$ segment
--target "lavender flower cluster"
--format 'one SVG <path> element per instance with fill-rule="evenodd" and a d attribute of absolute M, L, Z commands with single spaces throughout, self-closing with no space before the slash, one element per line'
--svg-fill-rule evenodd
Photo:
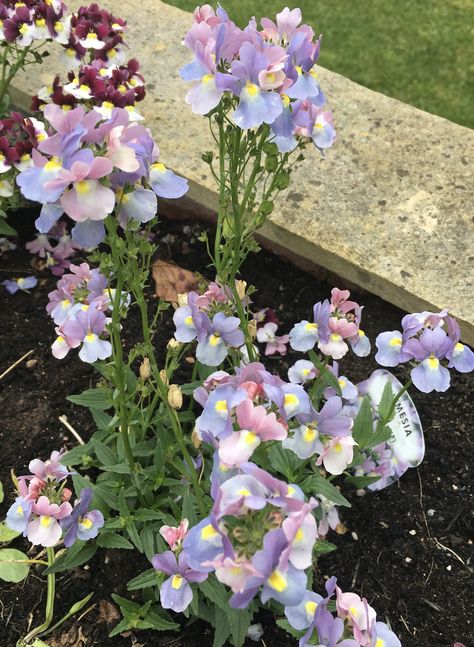
<path fill-rule="evenodd" d="M 178 342 L 188 343 L 197 339 L 196 356 L 201 363 L 210 366 L 218 366 L 226 359 L 230 348 L 240 348 L 244 343 L 244 336 L 240 328 L 240 318 L 233 316 L 235 305 L 231 291 L 227 288 L 215 282 L 211 282 L 203 294 L 190 292 L 182 297 L 180 306 L 175 312 L 173 318 L 176 327 L 175 338 Z"/>
<path fill-rule="evenodd" d="M 110 321 L 105 312 L 111 309 L 115 298 L 115 290 L 108 288 L 106 277 L 97 269 L 91 269 L 87 263 L 82 263 L 78 266 L 70 264 L 70 273 L 66 274 L 58 281 L 56 289 L 49 293 L 49 302 L 46 309 L 56 325 L 55 329 L 58 336 L 52 346 L 53 355 L 59 359 L 65 358 L 71 348 L 76 348 L 80 346 L 79 356 L 82 361 L 90 363 L 109 357 L 112 353 L 112 347 L 109 341 L 103 338 L 107 333 L 107 326 Z M 130 300 L 129 295 L 122 295 L 121 305 L 128 305 Z"/>
<path fill-rule="evenodd" d="M 69 548 L 78 540 L 86 541 L 96 537 L 104 522 L 103 514 L 98 510 L 89 510 L 93 493 L 91 488 L 84 488 L 73 506 L 69 502 L 72 496 L 72 491 L 66 487 L 66 479 L 71 474 L 61 462 L 62 453 L 54 450 L 46 462 L 36 458 L 29 463 L 30 474 L 17 478 L 18 496 L 7 512 L 6 523 L 12 530 L 23 533 L 33 545 L 48 547 L 55 546 L 62 538 L 65 546 Z"/>
<path fill-rule="evenodd" d="M 438 313 L 424 312 L 406 315 L 402 320 L 402 332 L 396 331 L 388 331 L 380 334 L 376 340 L 377 352 L 375 359 L 382 366 L 392 367 L 409 362 L 412 364 L 411 377 L 413 384 L 422 392 L 429 393 L 433 391 L 445 392 L 449 387 L 450 383 L 450 368 L 454 368 L 461 373 L 467 373 L 474 370 L 474 354 L 470 348 L 460 342 L 461 335 L 459 325 L 455 319 L 448 314 L 448 310 L 443 310 Z"/>
<path fill-rule="evenodd" d="M 321 36 L 317 40 L 311 27 L 302 23 L 301 9 L 285 9 L 276 16 L 276 23 L 263 17 L 260 31 L 253 18 L 243 31 L 233 23 L 220 5 L 216 11 L 207 4 L 194 11 L 194 23 L 183 41 L 195 58 L 181 70 L 181 78 L 193 84 L 185 99 L 196 114 L 206 114 L 214 110 L 224 97 L 230 99 L 233 109 L 232 120 L 240 128 L 248 130 L 268 123 L 271 127 L 271 140 L 277 145 L 280 152 L 289 152 L 297 147 L 299 139 L 313 142 L 316 147 L 322 150 L 332 146 L 335 136 L 331 112 L 325 109 L 325 97 L 320 87 L 315 67 L 319 55 Z"/>

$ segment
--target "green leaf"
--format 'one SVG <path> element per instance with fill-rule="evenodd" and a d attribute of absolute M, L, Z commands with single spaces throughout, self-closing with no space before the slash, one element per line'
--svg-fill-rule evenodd
<path fill-rule="evenodd" d="M 245 641 L 247 633 L 252 617 L 252 616 L 247 609 L 232 609 L 229 605 L 227 608 L 226 614 L 231 630 L 232 642 L 235 647 L 241 647 Z"/>
<path fill-rule="evenodd" d="M 331 482 L 320 475 L 314 474 L 305 479 L 303 482 L 299 484 L 305 493 L 313 496 L 317 494 L 321 494 L 338 505 L 347 507 L 351 507 L 351 504 L 347 500 Z"/>
<path fill-rule="evenodd" d="M 228 606 L 228 602 L 227 600 L 228 596 L 226 591 L 222 584 L 214 577 L 212 577 L 199 584 L 199 590 L 212 602 L 225 612 L 227 611 Z"/>
<path fill-rule="evenodd" d="M 16 236 L 17 232 L 5 221 L 3 217 L 0 217 L 0 235 L 3 236 Z"/>
<path fill-rule="evenodd" d="M 189 493 L 186 493 L 183 498 L 182 513 L 182 518 L 186 518 L 189 522 L 191 527 L 197 523 L 197 520 L 195 511 L 197 507 L 196 501 L 194 495 Z"/>
<path fill-rule="evenodd" d="M 0 481 L 0 503 L 2 503 L 4 499 L 4 491 L 2 483 Z"/>
<path fill-rule="evenodd" d="M 367 444 L 366 448 L 374 447 L 381 443 L 387 441 L 391 437 L 392 433 L 391 428 L 387 425 L 382 425 L 380 420 L 379 422 L 376 431 L 372 436 Z"/>
<path fill-rule="evenodd" d="M 162 617 L 156 609 L 152 607 L 149 610 L 144 619 L 149 625 L 149 628 L 161 631 L 175 631 L 180 629 L 180 625 L 174 622 L 168 620 Z"/>
<path fill-rule="evenodd" d="M 156 554 L 154 543 L 154 534 L 150 526 L 146 525 L 141 531 L 140 536 L 141 542 L 147 559 L 151 561 L 152 557 Z"/>
<path fill-rule="evenodd" d="M 140 553 L 144 552 L 143 546 L 139 536 L 138 531 L 133 521 L 129 521 L 126 526 L 127 531 L 133 543 Z"/>
<path fill-rule="evenodd" d="M 101 463 L 105 466 L 114 466 L 117 462 L 117 457 L 113 450 L 103 443 L 100 442 L 94 438 L 92 438 L 91 443 L 95 451 L 97 457 Z"/>
<path fill-rule="evenodd" d="M 103 410 L 97 409 L 91 409 L 91 414 L 96 425 L 98 430 L 108 430 L 112 417 L 104 412 Z"/>
<path fill-rule="evenodd" d="M 81 465 L 79 464 L 87 463 L 91 458 L 90 454 L 91 450 L 91 446 L 89 442 L 84 445 L 80 445 L 70 450 L 60 458 L 60 462 L 67 466 Z"/>
<path fill-rule="evenodd" d="M 119 607 L 121 611 L 125 618 L 129 618 L 136 614 L 139 615 L 141 608 L 138 604 L 132 601 L 122 597 L 116 594 L 111 594 L 114 601 Z"/>
<path fill-rule="evenodd" d="M 337 549 L 337 546 L 325 540 L 317 539 L 314 545 L 313 549 L 313 553 L 315 556 L 331 552 Z"/>
<path fill-rule="evenodd" d="M 109 409 L 112 405 L 110 398 L 110 394 L 106 390 L 99 388 L 85 390 L 82 394 L 69 396 L 66 398 L 72 403 L 92 409 L 105 410 Z"/>
<path fill-rule="evenodd" d="M 38 638 L 36 638 L 33 643 L 32 646 L 33 647 L 49 647 L 51 646 Z"/>
<path fill-rule="evenodd" d="M 304 634 L 306 630 L 304 631 L 299 631 L 293 628 L 286 619 L 279 619 L 275 622 L 279 627 L 283 629 L 288 633 L 296 638 L 301 638 Z"/>
<path fill-rule="evenodd" d="M 9 582 L 13 582 L 17 583 L 25 579 L 28 574 L 30 568 L 27 555 L 20 551 L 15 549 L 0 549 L 0 579 Z"/>
<path fill-rule="evenodd" d="M 213 622 L 215 630 L 213 643 L 213 647 L 222 647 L 231 633 L 230 625 L 226 616 L 222 611 L 222 610 L 216 607 L 214 615 L 214 622 Z"/>
<path fill-rule="evenodd" d="M 93 485 L 90 480 L 81 475 L 77 473 L 73 473 L 71 477 L 73 482 L 74 490 L 77 497 L 79 497 L 82 490 L 86 488 L 90 488 L 94 489 Z"/>
<path fill-rule="evenodd" d="M 73 569 L 85 563 L 91 559 L 97 551 L 98 547 L 96 543 L 87 543 L 77 540 L 73 547 L 60 557 L 56 561 L 53 565 L 44 571 L 45 574 L 61 572 Z"/>
<path fill-rule="evenodd" d="M 119 622 L 109 634 L 109 637 L 112 637 L 128 630 L 130 627 L 129 621 L 127 619 L 123 619 L 123 620 Z"/>
<path fill-rule="evenodd" d="M 384 422 L 390 422 L 388 418 L 393 401 L 394 395 L 391 382 L 387 381 L 382 394 L 381 399 L 379 403 L 378 410 L 380 417 L 386 421 Z"/>
<path fill-rule="evenodd" d="M 0 542 L 5 544 L 9 543 L 16 537 L 21 534 L 19 531 L 13 530 L 7 526 L 5 522 L 0 522 Z"/>
<path fill-rule="evenodd" d="M 355 419 L 352 432 L 352 436 L 359 446 L 359 449 L 364 449 L 373 433 L 373 421 L 372 410 L 369 397 L 366 395 L 363 399 L 358 413 Z"/>
<path fill-rule="evenodd" d="M 154 568 L 152 568 L 145 571 L 131 580 L 127 584 L 127 590 L 131 591 L 145 588 L 152 587 L 158 584 L 162 579 Z"/>
<path fill-rule="evenodd" d="M 115 533 L 101 532 L 96 539 L 96 543 L 101 547 L 106 548 L 128 549 L 133 549 L 133 544 L 121 535 Z"/>
<path fill-rule="evenodd" d="M 294 473 L 301 461 L 298 458 L 293 452 L 282 447 L 281 443 L 276 443 L 269 448 L 267 455 L 271 466 L 284 476 L 288 481 L 293 482 L 294 480 Z"/>
<path fill-rule="evenodd" d="M 379 480 L 380 480 L 381 476 L 350 476 L 346 478 L 344 482 L 357 488 L 364 488 L 369 485 Z"/>

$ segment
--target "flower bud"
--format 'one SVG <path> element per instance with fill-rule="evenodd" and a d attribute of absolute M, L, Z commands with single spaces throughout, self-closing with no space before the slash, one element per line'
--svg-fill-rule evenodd
<path fill-rule="evenodd" d="M 64 488 L 61 493 L 61 498 L 63 502 L 65 502 L 69 501 L 73 494 L 71 490 L 67 488 Z"/>
<path fill-rule="evenodd" d="M 183 402 L 183 398 L 181 390 L 178 385 L 172 384 L 168 390 L 168 401 L 170 405 L 173 409 L 178 410 L 182 407 Z"/>
<path fill-rule="evenodd" d="M 246 281 L 242 280 L 236 280 L 236 290 L 238 295 L 240 299 L 244 299 L 246 291 L 247 283 Z"/>
<path fill-rule="evenodd" d="M 253 319 L 254 320 L 249 321 L 248 326 L 248 331 L 249 335 L 253 338 L 255 338 L 257 334 L 257 321 Z"/>
<path fill-rule="evenodd" d="M 179 307 L 186 306 L 188 302 L 188 294 L 186 293 L 181 293 L 177 295 L 177 302 Z"/>
<path fill-rule="evenodd" d="M 178 350 L 181 346 L 181 342 L 180 342 L 173 337 L 168 341 L 167 348 L 170 351 L 174 351 Z"/>
<path fill-rule="evenodd" d="M 159 374 L 162 381 L 165 385 L 168 385 L 169 382 L 168 377 L 166 370 L 162 369 Z"/>
<path fill-rule="evenodd" d="M 199 448 L 201 444 L 201 440 L 196 430 L 194 429 L 191 435 L 191 439 L 193 446 L 197 449 Z"/>
<path fill-rule="evenodd" d="M 139 368 L 139 374 L 141 379 L 144 380 L 150 379 L 149 378 L 151 374 L 150 366 L 150 362 L 148 357 L 144 357 L 144 358 Z"/>

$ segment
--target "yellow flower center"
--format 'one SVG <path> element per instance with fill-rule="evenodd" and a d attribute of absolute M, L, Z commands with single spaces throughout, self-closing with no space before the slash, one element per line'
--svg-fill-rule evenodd
<path fill-rule="evenodd" d="M 174 575 L 171 583 L 173 589 L 179 590 L 181 587 L 183 583 L 183 579 L 182 577 L 178 575 Z"/>
<path fill-rule="evenodd" d="M 51 524 L 53 521 L 52 517 L 46 516 L 41 516 L 40 519 L 40 525 L 46 528 L 48 528 Z"/>
<path fill-rule="evenodd" d="M 158 163 L 154 163 L 151 167 L 152 170 L 156 170 L 160 172 L 164 172 L 166 169 L 165 165 L 163 163 L 159 162 Z"/>
<path fill-rule="evenodd" d="M 269 586 L 278 592 L 282 592 L 286 589 L 288 585 L 287 581 L 281 572 L 275 569 L 268 579 Z"/>
<path fill-rule="evenodd" d="M 259 94 L 259 90 L 258 86 L 253 83 L 249 81 L 247 81 L 246 85 L 246 89 L 250 97 L 254 97 L 258 95 Z"/>
<path fill-rule="evenodd" d="M 228 412 L 227 401 L 225 400 L 220 400 L 216 402 L 215 409 L 218 412 Z"/>
<path fill-rule="evenodd" d="M 308 616 L 313 617 L 314 617 L 315 612 L 317 607 L 318 606 L 316 602 L 312 601 L 308 601 L 305 605 L 305 610 Z"/>
<path fill-rule="evenodd" d="M 299 400 L 295 394 L 285 394 L 284 399 L 284 406 L 287 407 L 295 406 L 298 404 Z"/>
<path fill-rule="evenodd" d="M 76 191 L 80 194 L 82 195 L 86 194 L 90 191 L 90 187 L 88 181 L 86 180 L 81 180 L 75 184 Z"/>
<path fill-rule="evenodd" d="M 202 78 L 202 82 L 203 84 L 207 84 L 211 83 L 214 79 L 214 75 L 209 73 L 207 74 L 205 74 Z"/>
<path fill-rule="evenodd" d="M 402 344 L 402 339 L 397 337 L 393 338 L 389 341 L 389 346 L 394 347 L 401 346 Z"/>
<path fill-rule="evenodd" d="M 218 534 L 214 527 L 210 524 L 204 526 L 201 531 L 201 539 L 208 541 L 211 539 L 215 538 Z"/>

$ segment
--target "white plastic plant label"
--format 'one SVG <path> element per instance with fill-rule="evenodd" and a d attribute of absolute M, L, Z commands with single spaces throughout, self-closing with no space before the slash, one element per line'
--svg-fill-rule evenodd
<path fill-rule="evenodd" d="M 423 459 L 425 451 L 424 437 L 421 422 L 416 408 L 409 394 L 405 391 L 396 404 L 394 416 L 389 426 L 392 431 L 392 436 L 384 445 L 376 447 L 370 456 L 364 470 L 367 475 L 374 474 L 380 474 L 380 479 L 367 487 L 372 490 L 380 490 L 397 481 L 407 469 L 418 466 Z M 386 384 L 390 380 L 394 396 L 404 387 L 399 380 L 387 370 L 380 369 L 375 371 L 368 380 L 363 383 L 363 392 L 369 396 L 373 410 L 377 410 Z"/>

